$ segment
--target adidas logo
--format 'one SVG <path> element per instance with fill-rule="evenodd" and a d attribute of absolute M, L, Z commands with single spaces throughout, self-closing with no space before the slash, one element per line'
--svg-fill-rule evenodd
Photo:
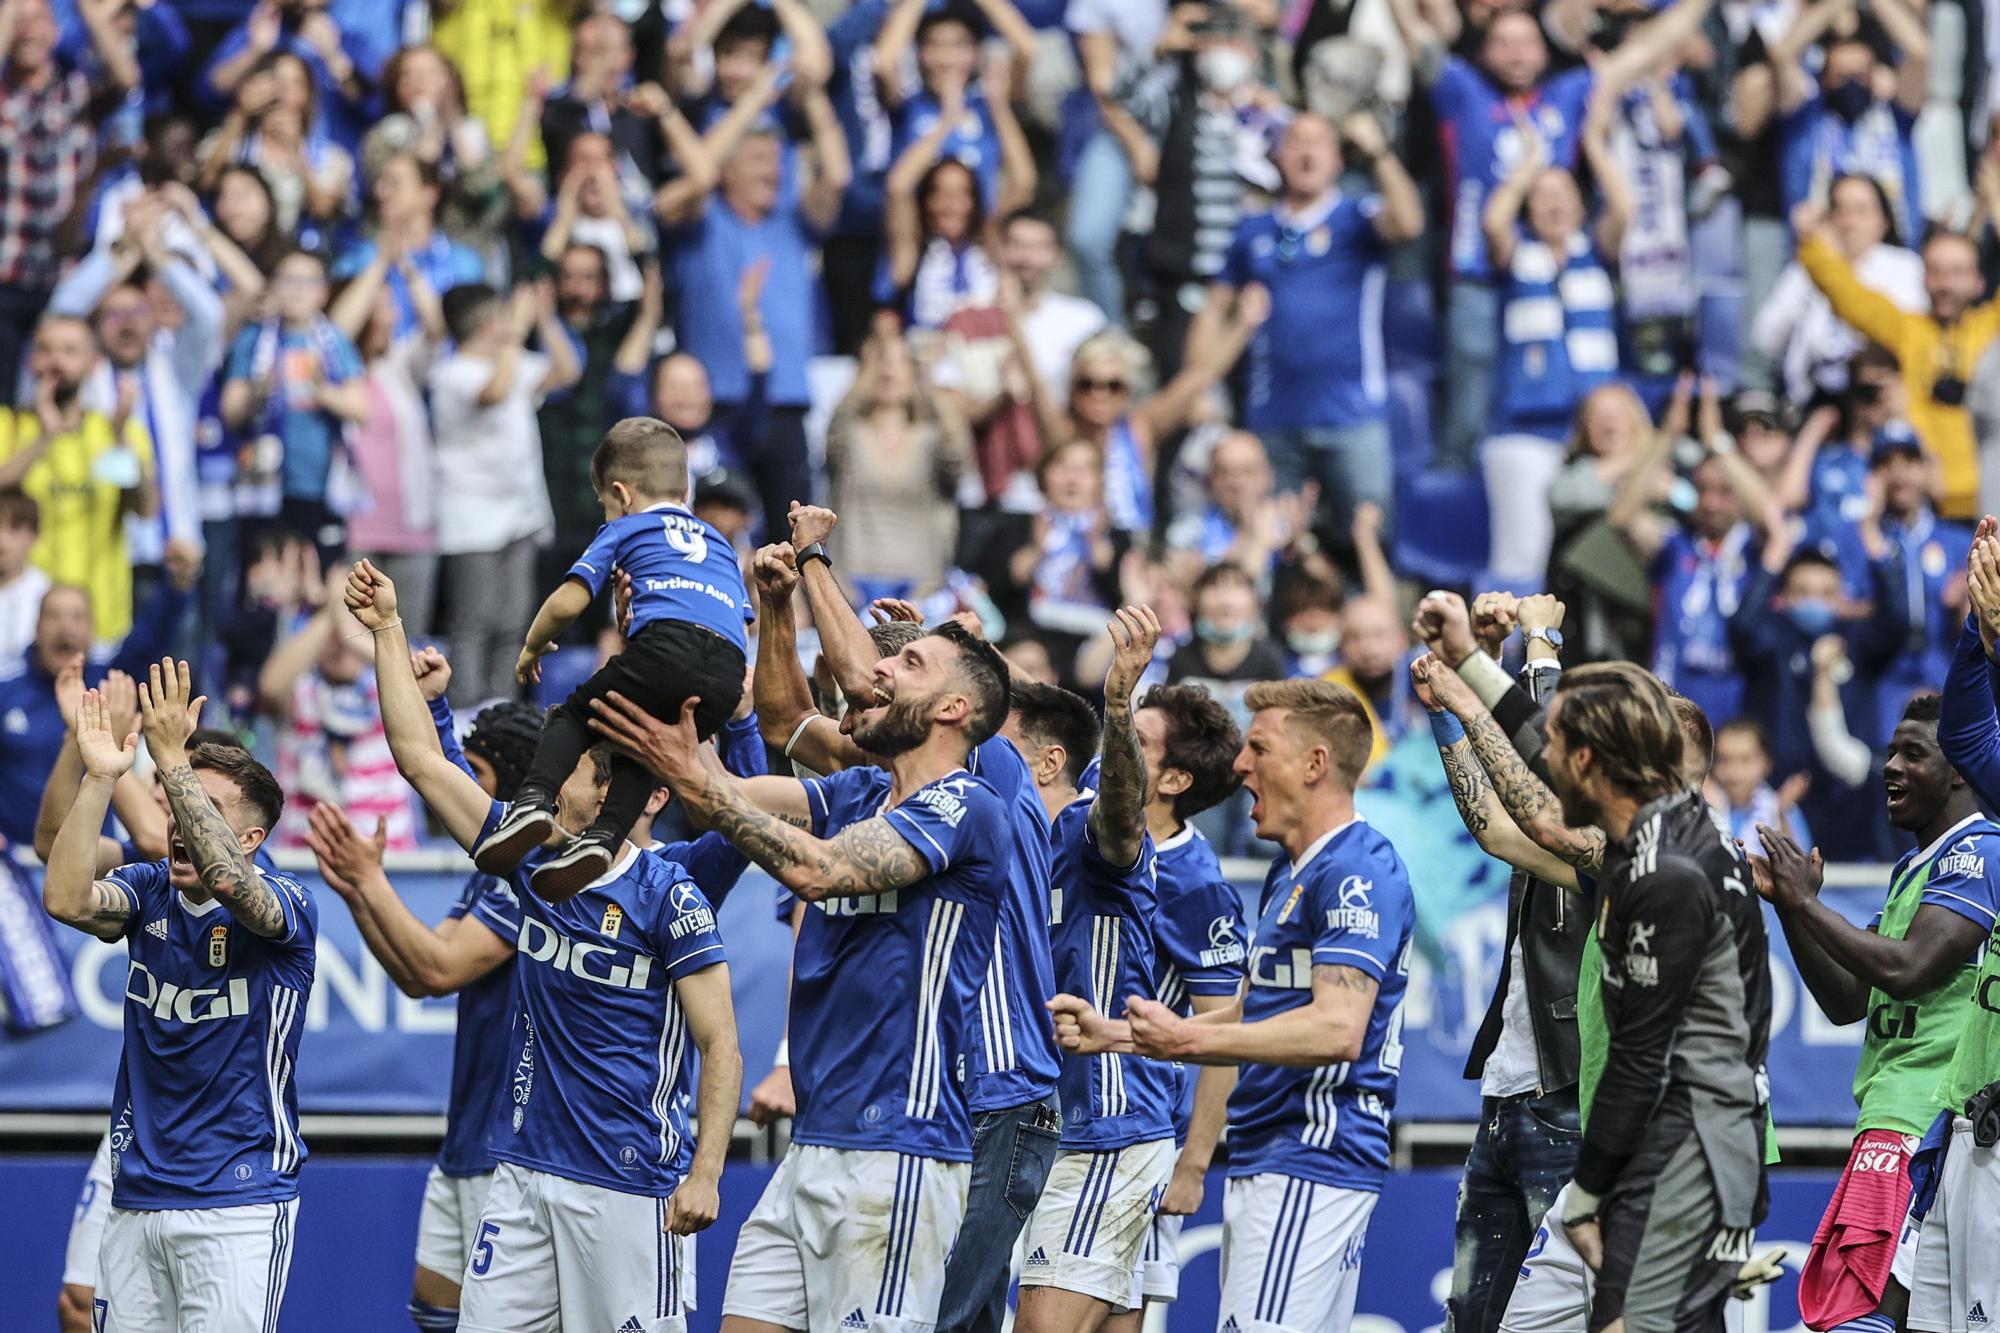
<path fill-rule="evenodd" d="M 616 1333 L 645 1333 L 645 1328 L 636 1316 L 631 1316 L 620 1326 Z"/>
<path fill-rule="evenodd" d="M 845 1329 L 865 1330 L 870 1327 L 870 1323 L 864 1311 L 858 1307 L 841 1320 L 841 1327 Z"/>
<path fill-rule="evenodd" d="M 1990 1322 L 1983 1308 L 1983 1302 L 1976 1300 L 1968 1312 L 1967 1319 L 1967 1324 L 1985 1326 Z"/>
<path fill-rule="evenodd" d="M 144 928 L 146 933 L 162 941 L 166 941 L 168 937 L 168 927 L 164 918 L 147 923 Z"/>
<path fill-rule="evenodd" d="M 1239 1333 L 1239 1326 L 1233 1315 L 1229 1316 L 1221 1327 L 1220 1333 Z"/>
<path fill-rule="evenodd" d="M 1028 1257 L 1025 1262 L 1027 1266 L 1048 1266 L 1050 1262 L 1043 1248 L 1037 1247 Z"/>

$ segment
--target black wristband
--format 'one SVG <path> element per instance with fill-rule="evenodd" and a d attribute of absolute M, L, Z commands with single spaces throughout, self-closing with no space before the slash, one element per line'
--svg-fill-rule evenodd
<path fill-rule="evenodd" d="M 814 542 L 797 551 L 795 562 L 797 568 L 802 571 L 809 562 L 816 560 L 824 562 L 830 570 L 832 561 L 822 542 Z"/>

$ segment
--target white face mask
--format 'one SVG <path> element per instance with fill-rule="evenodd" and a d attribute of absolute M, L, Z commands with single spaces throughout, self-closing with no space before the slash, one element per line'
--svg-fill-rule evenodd
<path fill-rule="evenodd" d="M 1254 72 L 1254 62 L 1249 54 L 1234 46 L 1217 46 L 1202 51 L 1197 58 L 1197 70 L 1203 82 L 1209 89 L 1222 93 L 1231 93 L 1251 79 Z"/>

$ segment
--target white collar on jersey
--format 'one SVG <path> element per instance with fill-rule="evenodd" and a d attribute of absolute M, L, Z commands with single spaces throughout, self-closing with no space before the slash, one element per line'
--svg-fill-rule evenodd
<path fill-rule="evenodd" d="M 691 511 L 687 505 L 674 502 L 661 502 L 650 506 L 639 512 L 644 513 L 652 513 L 666 511 L 670 511 L 692 515 Z"/>
<path fill-rule="evenodd" d="M 221 900 L 212 897 L 207 901 L 198 903 L 191 900 L 184 893 L 177 890 L 176 897 L 182 909 L 193 916 L 205 916 L 223 907 Z"/>
<path fill-rule="evenodd" d="M 1156 853 L 1173 850 L 1192 841 L 1197 831 L 1192 822 L 1184 822 L 1180 831 L 1163 841 L 1156 842 L 1155 847 Z"/>
<path fill-rule="evenodd" d="M 640 849 L 628 841 L 623 846 L 621 852 L 604 875 L 586 885 L 584 891 L 589 891 L 607 886 L 626 874 L 640 853 Z"/>
<path fill-rule="evenodd" d="M 1358 813 L 1349 820 L 1336 826 L 1324 834 L 1308 847 L 1303 855 L 1289 867 L 1289 874 L 1295 878 L 1302 874 L 1306 867 L 1337 837 L 1348 828 L 1356 824 L 1366 822 Z"/>
<path fill-rule="evenodd" d="M 1986 817 L 1983 813 L 1975 812 L 1951 827 L 1937 838 L 1933 843 L 1917 852 L 1909 864 L 1916 865 L 1932 860 L 1944 850 L 1947 845 L 1968 826 L 1976 822 L 1983 821 Z"/>

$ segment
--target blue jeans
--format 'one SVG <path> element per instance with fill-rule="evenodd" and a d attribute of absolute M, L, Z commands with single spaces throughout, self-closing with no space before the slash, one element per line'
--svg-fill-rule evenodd
<path fill-rule="evenodd" d="M 1531 1094 L 1483 1100 L 1480 1124 L 1465 1167 L 1456 1220 L 1453 1283 L 1447 1308 L 1446 1333 L 1492 1333 L 1498 1329 L 1535 1233 L 1554 1198 L 1573 1173 L 1581 1140 L 1580 1115 L 1575 1087 L 1544 1096 Z"/>
<path fill-rule="evenodd" d="M 998 1333 L 1004 1323 L 1014 1244 L 1040 1198 L 1057 1151 L 1061 1123 L 1057 1096 L 1052 1092 L 1046 1099 L 980 1114 L 975 1118 L 972 1169 L 964 1219 L 947 1263 L 936 1333 Z"/>
<path fill-rule="evenodd" d="M 1350 532 L 1354 509 L 1361 501 L 1374 501 L 1386 515 L 1394 515 L 1394 475 L 1387 423 L 1379 420 L 1351 426 L 1268 430 L 1260 433 L 1272 467 L 1278 492 L 1296 492 L 1308 479 L 1317 482 L 1321 491 L 1320 512 L 1334 534 Z"/>
<path fill-rule="evenodd" d="M 1448 286 L 1446 353 L 1444 372 L 1444 426 L 1433 461 L 1439 470 L 1470 471 L 1477 465 L 1478 446 L 1488 429 L 1494 367 L 1500 353 L 1500 296 L 1494 284 L 1455 277 Z"/>
<path fill-rule="evenodd" d="M 1117 246 L 1134 184 L 1130 162 L 1111 132 L 1100 127 L 1082 148 L 1077 161 L 1068 209 L 1066 241 L 1074 260 L 1082 295 L 1098 306 L 1113 324 L 1122 326 L 1125 321 L 1123 282 L 1117 259 Z"/>

